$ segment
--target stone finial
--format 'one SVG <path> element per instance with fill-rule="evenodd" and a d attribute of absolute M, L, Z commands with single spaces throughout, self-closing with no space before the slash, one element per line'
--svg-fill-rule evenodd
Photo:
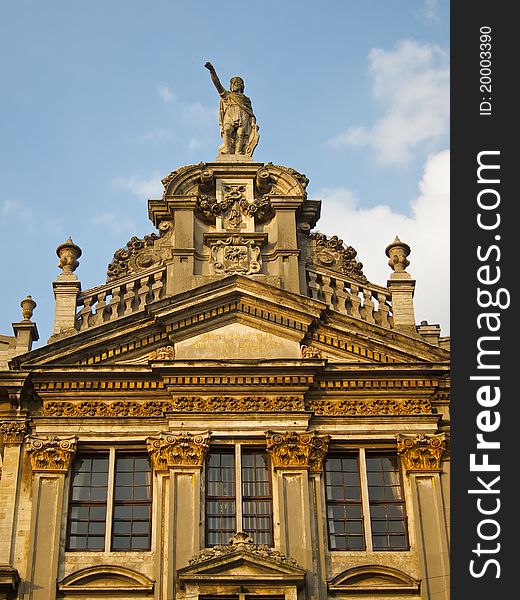
<path fill-rule="evenodd" d="M 60 259 L 58 265 L 64 273 L 73 273 L 79 265 L 78 259 L 82 254 L 80 247 L 74 244 L 70 236 L 69 237 L 66 242 L 60 245 L 55 251 Z"/>
<path fill-rule="evenodd" d="M 22 309 L 22 314 L 24 321 L 30 321 L 34 310 L 37 304 L 29 294 L 27 297 L 21 301 L 20 305 Z"/>
<path fill-rule="evenodd" d="M 389 259 L 388 264 L 395 272 L 400 273 L 405 272 L 406 268 L 410 263 L 407 259 L 407 257 L 410 253 L 410 247 L 405 243 L 402 242 L 397 235 L 394 241 L 386 248 L 385 252 Z"/>

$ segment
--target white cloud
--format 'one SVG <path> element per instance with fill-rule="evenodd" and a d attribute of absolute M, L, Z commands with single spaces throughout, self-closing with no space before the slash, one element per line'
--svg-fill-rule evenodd
<path fill-rule="evenodd" d="M 440 9 L 439 0 L 425 0 L 421 8 L 416 13 L 420 20 L 428 22 L 436 22 L 436 23 L 440 21 Z"/>
<path fill-rule="evenodd" d="M 113 235 L 116 236 L 135 230 L 135 223 L 130 219 L 122 217 L 118 214 L 109 212 L 106 212 L 92 216 L 91 222 L 95 225 L 101 226 Z"/>
<path fill-rule="evenodd" d="M 448 53 L 437 45 L 429 44 L 422 44 L 412 40 L 405 40 L 398 43 L 394 50 L 389 51 L 373 48 L 369 54 L 370 72 L 373 96 L 383 108 L 383 114 L 371 127 L 353 126 L 329 141 L 330 145 L 340 148 L 346 146 L 371 146 L 380 165 L 404 164 L 410 160 L 419 146 L 431 147 L 432 144 L 443 142 L 449 131 L 449 72 Z"/>
<path fill-rule="evenodd" d="M 0 224 L 4 224 L 8 225 L 16 221 L 19 224 L 23 225 L 28 230 L 33 230 L 33 213 L 32 209 L 19 200 L 5 199 L 0 205 Z"/>
<path fill-rule="evenodd" d="M 394 212 L 388 205 L 380 205 L 367 209 L 359 207 L 359 201 L 352 192 L 344 188 L 325 188 L 315 195 L 323 199 L 322 217 L 318 223 L 318 230 L 328 235 L 337 235 L 357 250 L 358 258 L 364 265 L 363 272 L 372 283 L 385 285 L 392 272 L 388 264 L 385 249 L 397 236 L 411 247 L 410 264 L 407 270 L 417 281 L 414 299 L 416 322 L 425 321 L 441 324 L 441 335 L 449 334 L 449 278 L 450 256 L 449 221 L 449 150 L 428 156 L 419 185 L 419 196 L 411 203 L 412 217 Z"/>
<path fill-rule="evenodd" d="M 154 173 L 151 177 L 145 178 L 134 176 L 127 177 L 125 178 L 121 177 L 114 179 L 112 183 L 116 188 L 126 190 L 145 201 L 150 198 L 162 197 L 163 187 L 161 180 L 162 176 Z"/>
<path fill-rule="evenodd" d="M 169 103 L 175 99 L 175 94 L 168 85 L 162 85 L 158 86 L 157 90 L 160 97 L 163 101 L 165 103 Z"/>

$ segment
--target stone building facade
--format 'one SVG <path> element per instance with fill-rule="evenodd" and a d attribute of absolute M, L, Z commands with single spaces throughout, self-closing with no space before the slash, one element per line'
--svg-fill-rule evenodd
<path fill-rule="evenodd" d="M 308 178 L 290 167 L 254 162 L 251 156 L 221 156 L 213 163 L 184 166 L 165 177 L 163 198 L 148 201 L 148 213 L 157 233 L 134 239 L 115 253 L 103 285 L 83 291 L 76 272 L 82 250 L 70 239 L 57 248 L 61 271 L 54 282 L 55 314 L 53 334 L 47 343 L 33 349 L 38 333 L 32 318 L 35 302 L 29 297 L 22 301 L 22 321 L 13 324 L 14 336 L 0 335 L 1 478 L 0 483 L 0 598 L 32 600 L 156 599 L 203 600 L 447 599 L 449 595 L 449 341 L 436 325 L 416 324 L 413 302 L 415 281 L 407 271 L 410 248 L 397 238 L 386 247 L 390 273 L 386 286 L 368 282 L 355 250 L 336 237 L 315 233 L 321 202 L 307 198 Z"/>

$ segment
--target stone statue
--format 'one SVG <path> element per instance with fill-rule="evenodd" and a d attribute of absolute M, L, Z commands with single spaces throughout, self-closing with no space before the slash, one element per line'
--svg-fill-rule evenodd
<path fill-rule="evenodd" d="M 250 99 L 244 95 L 244 82 L 242 78 L 238 77 L 231 78 L 229 91 L 223 87 L 211 62 L 206 62 L 204 66 L 210 71 L 211 78 L 221 98 L 220 103 L 219 125 L 223 142 L 218 151 L 218 155 L 242 155 L 251 157 L 259 139 L 258 130 Z"/>

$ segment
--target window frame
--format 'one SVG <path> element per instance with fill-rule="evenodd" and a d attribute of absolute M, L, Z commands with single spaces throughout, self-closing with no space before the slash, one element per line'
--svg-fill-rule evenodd
<path fill-rule="evenodd" d="M 334 449 L 329 452 L 324 462 L 323 492 L 325 503 L 325 512 L 327 543 L 328 552 L 408 552 L 411 548 L 410 539 L 409 522 L 407 514 L 407 501 L 402 470 L 402 463 L 396 451 L 386 447 L 380 448 L 372 447 L 346 447 Z M 327 508 L 335 502 L 328 499 L 326 479 L 326 459 L 334 457 L 339 458 L 351 455 L 357 458 L 359 471 L 364 542 L 364 547 L 357 549 L 340 549 L 331 547 L 330 521 Z M 394 456 L 397 461 L 397 470 L 402 497 L 400 501 L 386 501 L 392 503 L 403 505 L 403 519 L 406 547 L 400 548 L 374 548 L 372 527 L 371 506 L 379 502 L 370 501 L 366 456 Z"/>
<path fill-rule="evenodd" d="M 106 505 L 105 520 L 104 543 L 103 549 L 75 548 L 70 548 L 71 528 L 71 513 L 73 506 L 82 505 L 81 501 L 73 501 L 73 489 L 74 479 L 72 471 L 70 474 L 68 503 L 66 519 L 67 519 L 66 528 L 65 551 L 73 553 L 80 552 L 101 552 L 105 553 L 142 552 L 150 552 L 152 547 L 153 497 L 154 482 L 152 466 L 148 451 L 137 448 L 115 447 L 105 448 L 84 448 L 76 453 L 73 463 L 79 458 L 93 458 L 108 454 L 108 470 L 107 493 L 106 501 L 102 504 Z M 134 503 L 132 505 L 136 504 L 149 506 L 150 516 L 148 523 L 148 547 L 131 549 L 126 548 L 118 549 L 113 549 L 114 509 L 115 505 L 122 503 L 115 500 L 116 460 L 118 456 L 138 456 L 148 459 L 150 466 L 150 496 L 147 500 Z"/>
<path fill-rule="evenodd" d="M 210 448 L 206 457 L 204 465 L 204 475 L 203 479 L 204 483 L 202 507 L 203 513 L 204 531 L 204 547 L 210 548 L 221 543 L 208 545 L 208 528 L 207 501 L 218 497 L 208 496 L 208 459 L 212 453 L 228 453 L 233 455 L 234 459 L 234 483 L 235 493 L 234 497 L 235 509 L 235 531 L 228 536 L 230 537 L 240 531 L 244 531 L 244 509 L 243 511 L 244 497 L 248 500 L 252 499 L 253 497 L 244 496 L 243 492 L 242 461 L 242 457 L 247 454 L 261 453 L 265 455 L 267 460 L 267 470 L 270 496 L 265 496 L 259 497 L 262 501 L 266 501 L 270 502 L 270 511 L 268 516 L 270 524 L 270 530 L 271 540 L 269 544 L 264 544 L 273 548 L 275 544 L 273 483 L 271 458 L 265 447 L 257 444 L 248 444 L 239 441 L 231 443 L 223 443 Z"/>

